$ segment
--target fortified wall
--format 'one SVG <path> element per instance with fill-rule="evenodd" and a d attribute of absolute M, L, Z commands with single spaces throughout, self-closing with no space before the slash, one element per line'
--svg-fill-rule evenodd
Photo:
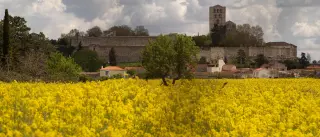
<path fill-rule="evenodd" d="M 81 41 L 83 47 L 97 52 L 99 57 L 104 61 L 108 63 L 108 54 L 112 47 L 115 49 L 116 54 L 117 62 L 135 62 L 140 61 L 141 53 L 145 46 L 151 41 L 155 40 L 158 37 L 154 36 L 116 36 L 112 37 L 80 37 L 71 39 L 71 46 L 77 47 Z M 205 57 L 208 61 L 211 59 L 221 59 L 225 57 L 229 59 L 236 57 L 239 50 L 244 50 L 247 56 L 251 57 L 255 57 L 259 54 L 264 54 L 270 60 L 292 59 L 297 57 L 297 46 L 284 42 L 268 42 L 265 46 L 259 47 L 214 47 L 206 49 L 202 49 L 199 54 L 199 57 Z"/>
<path fill-rule="evenodd" d="M 235 58 L 237 55 L 239 50 L 243 50 L 248 57 L 255 57 L 260 54 L 262 54 L 266 56 L 269 60 L 278 60 L 289 59 L 293 59 L 297 57 L 297 46 L 284 42 L 270 42 L 265 45 L 266 46 L 258 47 L 214 47 L 207 49 L 202 49 L 200 52 L 200 57 L 204 57 L 208 60 L 213 59 L 222 59 L 225 57 L 228 59 Z"/>
<path fill-rule="evenodd" d="M 81 41 L 83 47 L 97 52 L 98 55 L 103 61 L 108 62 L 109 59 L 108 54 L 112 47 L 115 49 L 116 56 L 117 62 L 136 62 L 140 60 L 140 56 L 142 51 L 147 44 L 151 39 L 151 41 L 156 39 L 156 36 L 116 36 L 112 37 L 84 37 L 72 38 L 71 41 L 71 45 L 75 47 L 77 47 Z"/>

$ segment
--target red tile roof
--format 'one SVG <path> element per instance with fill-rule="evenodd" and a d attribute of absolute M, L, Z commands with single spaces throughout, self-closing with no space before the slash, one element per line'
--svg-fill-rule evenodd
<path fill-rule="evenodd" d="M 121 71 L 125 70 L 120 67 L 116 66 L 107 66 L 109 67 L 102 68 L 99 70 L 103 70 L 114 71 Z"/>

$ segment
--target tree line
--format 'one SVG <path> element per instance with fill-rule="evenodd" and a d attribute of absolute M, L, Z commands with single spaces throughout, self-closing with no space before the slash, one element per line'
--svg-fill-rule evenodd
<path fill-rule="evenodd" d="M 10 81 L 14 80 L 27 81 L 37 80 L 52 81 L 72 81 L 77 80 L 80 73 L 82 71 L 80 66 L 76 64 L 72 58 L 65 57 L 57 51 L 55 46 L 51 44 L 50 40 L 41 32 L 39 33 L 30 33 L 30 28 L 26 25 L 27 23 L 25 19 L 21 17 L 15 16 L 10 15 L 6 8 L 4 18 L 0 22 L 0 50 L 1 61 L 0 70 L 1 68 L 0 77 L 0 81 Z"/>

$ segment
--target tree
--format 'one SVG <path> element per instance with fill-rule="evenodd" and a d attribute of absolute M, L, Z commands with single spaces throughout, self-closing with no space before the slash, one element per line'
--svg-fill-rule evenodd
<path fill-rule="evenodd" d="M 112 47 L 109 53 L 109 64 L 112 66 L 116 66 L 117 64 L 116 60 L 116 56 L 114 48 Z"/>
<path fill-rule="evenodd" d="M 8 11 L 6 8 L 5 13 L 3 27 L 3 39 L 2 54 L 2 63 L 5 67 L 7 64 L 7 59 L 9 51 L 9 16 Z"/>
<path fill-rule="evenodd" d="M 244 24 L 242 25 L 238 25 L 236 30 L 234 31 L 228 32 L 225 37 L 221 42 L 222 45 L 227 46 L 260 46 L 264 45 L 263 35 L 264 35 L 262 28 L 259 26 L 251 26 L 248 24 Z"/>
<path fill-rule="evenodd" d="M 237 63 L 240 64 L 246 64 L 246 54 L 244 50 L 243 49 L 239 49 L 237 53 Z"/>
<path fill-rule="evenodd" d="M 134 31 L 135 35 L 138 36 L 149 36 L 149 34 L 148 30 L 143 27 L 145 26 L 137 26 Z"/>
<path fill-rule="evenodd" d="M 269 62 L 266 57 L 262 54 L 261 54 L 257 55 L 257 56 L 255 60 L 256 66 L 259 67 L 260 67 L 264 64 L 269 63 Z"/>
<path fill-rule="evenodd" d="M 189 78 L 187 77 L 191 76 L 191 68 L 194 68 L 197 62 L 197 55 L 199 51 L 199 49 L 194 42 L 191 37 L 183 35 L 179 34 L 181 35 L 176 35 L 176 36 L 173 42 L 174 42 L 173 46 L 174 54 L 174 59 L 175 59 L 173 63 L 174 69 L 172 74 L 174 78 L 172 84 L 175 84 L 175 81 L 180 79 L 183 78 Z"/>
<path fill-rule="evenodd" d="M 312 64 L 317 64 L 317 62 L 318 61 L 314 60 L 313 59 Z"/>
<path fill-rule="evenodd" d="M 135 32 L 131 29 L 132 28 L 126 25 L 122 25 L 120 26 L 114 26 L 103 32 L 105 36 L 108 35 L 110 35 L 110 33 L 114 34 L 116 36 L 134 36 L 135 34 Z"/>
<path fill-rule="evenodd" d="M 102 36 L 103 33 L 102 32 L 101 28 L 97 26 L 95 26 L 93 27 L 88 30 L 87 31 L 87 35 L 90 37 L 98 37 Z"/>
<path fill-rule="evenodd" d="M 78 43 L 78 47 L 77 51 L 79 51 L 83 49 L 81 40 L 79 44 Z"/>
<path fill-rule="evenodd" d="M 161 35 L 157 37 L 157 39 L 149 43 L 145 48 L 142 53 L 142 66 L 146 69 L 147 73 L 147 77 L 158 77 L 162 79 L 164 86 L 168 86 L 167 82 L 166 82 L 165 78 L 169 76 L 170 73 L 173 69 L 173 62 L 174 62 L 173 58 L 174 56 L 173 43 L 172 39 L 168 36 Z"/>
<path fill-rule="evenodd" d="M 211 44 L 211 40 L 210 37 L 209 37 L 205 35 L 200 35 L 202 36 L 193 36 L 192 38 L 196 44 L 196 46 L 200 47 L 209 46 Z"/>
<path fill-rule="evenodd" d="M 317 63 L 320 64 L 320 60 L 318 60 Z"/>
<path fill-rule="evenodd" d="M 164 85 L 168 86 L 166 79 L 169 76 L 173 77 L 173 85 L 177 79 L 178 80 L 182 78 L 187 78 L 191 73 L 191 68 L 193 68 L 197 61 L 196 55 L 197 55 L 199 49 L 196 46 L 191 37 L 183 35 L 176 35 L 173 37 L 166 35 L 161 35 L 155 40 L 150 42 L 145 48 L 142 53 L 142 65 L 146 70 L 148 76 L 159 77 L 161 78 Z"/>
<path fill-rule="evenodd" d="M 97 53 L 95 51 L 89 50 L 83 49 L 85 50 L 81 50 L 74 53 L 73 58 L 76 63 L 81 66 L 82 70 L 86 72 L 95 72 L 103 65 L 103 61 L 100 60 Z"/>
<path fill-rule="evenodd" d="M 226 33 L 226 26 L 224 25 L 225 26 L 220 26 L 217 24 L 215 24 L 213 28 L 210 30 L 211 34 L 212 45 L 215 46 L 220 46 L 221 44 L 221 43 L 225 37 Z"/>
<path fill-rule="evenodd" d="M 281 62 L 281 63 L 285 64 L 288 70 L 301 68 L 299 61 L 300 60 L 294 59 L 292 60 L 285 60 Z"/>
<path fill-rule="evenodd" d="M 64 57 L 62 54 L 58 53 L 52 53 L 48 59 L 46 63 L 46 70 L 49 76 L 50 81 L 51 80 L 58 81 L 77 81 L 80 75 L 81 70 L 82 71 L 80 66 L 74 62 L 73 58 L 68 57 Z"/>
<path fill-rule="evenodd" d="M 300 57 L 299 62 L 302 68 L 305 68 L 310 64 L 306 56 L 306 54 L 302 52 L 301 55 L 301 59 Z"/>
<path fill-rule="evenodd" d="M 19 72 L 21 74 L 25 74 L 33 78 L 34 79 L 38 79 L 45 78 L 46 76 L 46 62 L 48 58 L 48 56 L 46 53 L 42 52 L 32 51 L 28 51 L 27 54 L 20 58 L 19 59 L 19 67 L 17 68 L 17 72 Z"/>
<path fill-rule="evenodd" d="M 310 64 L 311 61 L 311 56 L 308 52 L 307 54 L 307 59 Z"/>

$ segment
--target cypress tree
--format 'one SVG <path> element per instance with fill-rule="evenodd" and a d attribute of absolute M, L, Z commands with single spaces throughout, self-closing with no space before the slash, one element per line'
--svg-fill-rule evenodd
<path fill-rule="evenodd" d="M 3 65 L 7 65 L 6 58 L 8 57 L 9 43 L 9 19 L 8 8 L 7 10 L 6 8 L 5 13 L 3 28 L 3 45 L 2 49 L 3 55 L 1 60 L 3 64 Z"/>
<path fill-rule="evenodd" d="M 112 66 L 116 66 L 117 65 L 115 51 L 113 47 L 112 47 L 109 53 L 109 64 Z"/>

